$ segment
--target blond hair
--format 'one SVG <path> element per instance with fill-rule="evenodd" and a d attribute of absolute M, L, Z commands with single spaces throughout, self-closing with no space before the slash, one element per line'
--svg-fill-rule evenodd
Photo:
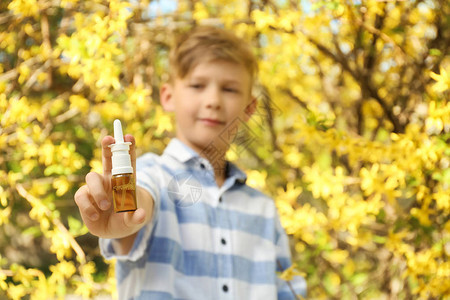
<path fill-rule="evenodd" d="M 207 62 L 219 60 L 235 63 L 244 67 L 249 72 L 251 85 L 258 69 L 256 59 L 248 43 L 227 30 L 211 26 L 197 26 L 190 31 L 179 36 L 171 50 L 169 58 L 170 68 L 170 76 L 172 81 L 175 77 L 184 78 L 201 62 Z"/>

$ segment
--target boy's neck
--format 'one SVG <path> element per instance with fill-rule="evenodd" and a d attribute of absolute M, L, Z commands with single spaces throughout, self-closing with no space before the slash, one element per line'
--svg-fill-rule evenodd
<path fill-rule="evenodd" d="M 223 184 L 227 176 L 228 166 L 225 156 L 226 152 L 227 152 L 228 148 L 224 143 L 217 144 L 211 143 L 206 147 L 202 148 L 183 139 L 179 137 L 176 137 L 184 143 L 191 148 L 201 156 L 209 161 L 213 168 L 216 182 L 219 187 Z"/>
<path fill-rule="evenodd" d="M 228 167 L 228 163 L 226 162 L 224 158 L 220 161 L 223 161 L 223 164 L 219 166 L 214 165 L 214 173 L 216 182 L 218 187 L 221 187 L 225 181 L 227 176 Z"/>
<path fill-rule="evenodd" d="M 203 150 L 205 151 L 198 152 L 200 156 L 208 160 L 211 165 L 212 165 L 216 182 L 219 187 L 223 184 L 227 176 L 228 166 L 228 164 L 225 158 L 225 155 L 226 151 L 222 150 L 218 153 L 213 153 L 207 151 L 207 150 Z"/>

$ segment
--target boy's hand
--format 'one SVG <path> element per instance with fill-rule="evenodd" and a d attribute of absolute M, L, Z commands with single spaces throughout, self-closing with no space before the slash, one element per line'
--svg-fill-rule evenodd
<path fill-rule="evenodd" d="M 86 175 L 86 185 L 82 186 L 76 193 L 74 197 L 80 211 L 82 219 L 91 233 L 102 238 L 121 238 L 129 236 L 136 232 L 142 227 L 146 217 L 146 212 L 142 207 L 133 212 L 117 213 L 114 212 L 113 205 L 111 179 L 111 173 L 112 165 L 111 158 L 112 154 L 109 145 L 114 143 L 114 138 L 111 136 L 105 136 L 102 141 L 102 153 L 103 175 L 99 174 L 95 172 L 91 172 Z M 130 135 L 125 135 L 124 140 L 132 143 L 130 147 L 130 155 L 135 177 L 136 179 L 136 161 L 135 142 L 134 137 Z M 138 199 L 140 193 L 136 192 Z"/>

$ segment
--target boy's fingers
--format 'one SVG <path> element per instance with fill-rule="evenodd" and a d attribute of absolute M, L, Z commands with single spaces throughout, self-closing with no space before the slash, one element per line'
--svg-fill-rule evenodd
<path fill-rule="evenodd" d="M 103 174 L 104 176 L 108 176 L 111 174 L 112 164 L 111 160 L 112 154 L 111 150 L 109 146 L 115 142 L 114 138 L 111 136 L 105 136 L 102 140 L 101 144 L 102 146 L 102 154 Z"/>
<path fill-rule="evenodd" d="M 97 210 L 90 200 L 90 196 L 89 194 L 88 187 L 85 185 L 80 188 L 75 194 L 74 199 L 78 207 L 83 218 L 86 217 L 93 221 L 95 221 L 99 218 L 99 214 Z"/>
<path fill-rule="evenodd" d="M 132 165 L 134 173 L 136 173 L 136 154 L 135 139 L 132 135 L 128 134 L 126 136 L 125 134 L 124 141 L 127 142 L 131 142 L 130 149 L 129 151 Z"/>
<path fill-rule="evenodd" d="M 104 186 L 103 183 L 103 176 L 99 174 L 94 172 L 91 172 L 86 175 L 86 182 L 88 187 L 89 193 L 92 197 L 96 205 L 102 210 L 106 210 L 110 208 L 110 201 L 108 200 L 108 196 Z"/>

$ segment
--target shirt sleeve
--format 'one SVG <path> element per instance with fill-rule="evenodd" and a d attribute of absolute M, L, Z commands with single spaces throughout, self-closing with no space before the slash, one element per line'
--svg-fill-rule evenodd
<path fill-rule="evenodd" d="M 113 246 L 114 239 L 109 239 L 99 238 L 99 244 L 101 253 L 107 260 L 112 259 L 133 261 L 137 261 L 145 255 L 148 243 L 158 219 L 160 208 L 159 182 L 160 170 L 159 166 L 157 163 L 158 155 L 148 153 L 137 159 L 136 166 L 136 185 L 148 191 L 154 200 L 153 214 L 150 222 L 141 229 L 140 230 L 137 235 L 131 250 L 127 255 L 121 255 L 117 254 Z"/>
<path fill-rule="evenodd" d="M 291 254 L 289 245 L 289 241 L 284 229 L 281 224 L 277 213 L 275 222 L 276 230 L 276 247 L 277 259 L 276 263 L 277 267 L 277 271 L 281 272 L 287 269 L 292 265 L 291 258 Z M 306 292 L 307 292 L 305 279 L 301 276 L 294 276 L 291 281 L 287 281 L 280 279 L 277 275 L 277 286 L 278 300 L 302 299 L 306 297 Z"/>

